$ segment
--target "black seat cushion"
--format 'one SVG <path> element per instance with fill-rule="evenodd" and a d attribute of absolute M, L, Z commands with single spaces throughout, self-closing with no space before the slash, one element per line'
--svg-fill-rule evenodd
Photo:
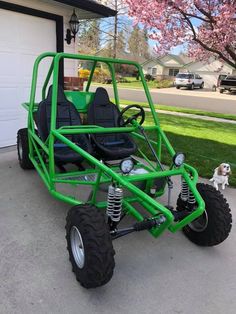
<path fill-rule="evenodd" d="M 107 134 L 92 134 L 91 137 L 95 145 L 96 151 L 103 159 L 109 160 L 113 160 L 127 157 L 136 152 L 137 148 L 135 143 L 130 135 L 126 133 L 111 133 Z M 96 125 L 104 127 L 119 127 L 117 122 L 120 112 L 117 106 L 110 101 L 107 91 L 103 88 L 98 87 L 96 91 L 93 101 L 89 107 L 88 112 L 88 123 L 92 125 Z"/>
<path fill-rule="evenodd" d="M 58 90 L 57 113 L 56 123 L 56 127 L 59 128 L 64 126 L 82 125 L 80 116 L 73 103 L 69 102 L 65 96 L 63 88 L 59 85 Z M 52 87 L 52 86 L 50 86 L 48 93 L 47 98 L 39 104 L 37 115 L 37 122 L 39 134 L 43 141 L 46 141 L 49 135 L 50 130 L 51 114 Z M 66 145 L 60 141 L 56 139 L 54 146 L 54 150 L 55 162 L 59 164 L 71 163 L 75 163 L 83 161 L 83 157 L 71 149 Z M 92 150 L 91 145 L 88 138 L 85 134 L 80 134 L 78 135 L 66 135 L 66 137 L 91 154 Z"/>

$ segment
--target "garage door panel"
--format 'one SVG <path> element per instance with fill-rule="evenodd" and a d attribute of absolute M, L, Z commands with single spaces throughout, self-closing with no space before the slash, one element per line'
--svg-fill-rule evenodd
<path fill-rule="evenodd" d="M 6 46 L 6 42 L 8 47 L 14 48 L 15 42 L 15 36 L 17 36 L 19 31 L 17 23 L 11 23 L 11 21 L 14 21 L 15 17 L 15 13 L 1 9 L 0 10 L 0 35 L 0 48 L 4 48 Z M 5 26 L 8 25 L 8 27 Z"/>
<path fill-rule="evenodd" d="M 34 61 L 38 55 L 46 51 L 56 51 L 56 25 L 55 21 L 45 19 L 5 10 L 0 9 L 0 99 L 0 147 L 12 145 L 16 144 L 16 134 L 18 129 L 26 126 L 27 117 L 26 112 L 22 107 L 21 104 L 29 101 L 33 67 Z M 38 87 L 36 95 L 36 101 L 40 101 L 42 84 L 45 78 L 47 72 L 49 61 L 43 63 L 39 70 Z M 15 22 L 9 27 L 10 20 Z"/>
<path fill-rule="evenodd" d="M 19 56 L 15 53 L 4 52 L 0 52 L 0 63 L 1 67 L 0 74 L 0 79 L 3 80 L 6 78 L 12 78 L 13 80 L 16 78 L 18 79 L 16 73 L 20 65 L 19 62 Z"/>
<path fill-rule="evenodd" d="M 0 100 L 1 116 L 2 116 L 4 111 L 8 109 L 11 110 L 15 110 L 17 111 L 18 106 L 14 105 L 16 104 L 16 99 L 19 99 L 20 94 L 19 93 L 18 87 L 14 86 L 12 87 L 1 87 L 0 90 L 1 99 Z"/>

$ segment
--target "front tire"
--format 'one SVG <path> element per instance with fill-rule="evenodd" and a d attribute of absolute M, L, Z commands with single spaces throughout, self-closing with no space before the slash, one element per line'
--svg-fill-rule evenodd
<path fill-rule="evenodd" d="M 17 135 L 17 150 L 19 163 L 22 169 L 26 170 L 29 169 L 34 169 L 34 167 L 29 157 L 29 149 L 28 134 L 28 130 L 27 128 L 23 128 L 23 129 L 18 130 Z"/>
<path fill-rule="evenodd" d="M 205 203 L 205 212 L 198 218 L 188 225 L 183 228 L 183 232 L 188 239 L 194 243 L 201 246 L 214 246 L 219 244 L 225 240 L 228 236 L 230 232 L 231 228 L 232 220 L 231 212 L 228 204 L 226 200 L 220 192 L 210 185 L 206 184 L 198 183 L 197 188 Z M 184 204 L 179 196 L 177 203 L 177 211 L 183 210 Z"/>
<path fill-rule="evenodd" d="M 200 86 L 200 89 L 203 89 L 204 88 L 204 84 L 203 82 Z"/>
<path fill-rule="evenodd" d="M 69 258 L 72 265 L 72 270 L 75 274 L 77 279 L 84 288 L 95 288 L 104 285 L 112 278 L 113 272 L 115 266 L 114 257 L 115 252 L 113 248 L 112 241 L 107 224 L 105 222 L 104 215 L 95 206 L 87 205 L 79 205 L 71 208 L 68 213 L 66 221 L 66 232 L 67 248 L 69 252 Z"/>

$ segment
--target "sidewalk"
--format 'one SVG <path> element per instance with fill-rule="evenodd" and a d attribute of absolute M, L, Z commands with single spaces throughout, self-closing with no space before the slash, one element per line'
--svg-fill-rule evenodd
<path fill-rule="evenodd" d="M 225 119 L 221 118 L 212 117 L 199 115 L 194 114 L 184 113 L 179 112 L 171 111 L 156 109 L 157 114 L 158 113 L 161 113 L 170 115 L 188 117 L 188 118 L 197 119 L 211 121 L 217 122 L 235 124 L 236 126 L 236 121 L 234 120 Z M 143 107 L 144 110 L 148 112 L 151 112 L 151 110 L 152 109 Z M 125 105 L 120 105 L 120 107 L 124 108 L 127 106 Z M 135 108 L 132 110 L 136 110 Z"/>

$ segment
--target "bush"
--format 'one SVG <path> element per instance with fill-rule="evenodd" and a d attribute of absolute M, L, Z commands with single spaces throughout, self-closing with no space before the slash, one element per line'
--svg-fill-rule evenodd
<path fill-rule="evenodd" d="M 151 74 L 147 74 L 146 73 L 145 78 L 149 83 L 149 81 L 153 81 L 154 79 L 154 78 Z"/>
<path fill-rule="evenodd" d="M 130 83 L 130 81 L 125 77 L 121 75 L 117 75 L 116 78 L 117 82 L 120 83 Z"/>
<path fill-rule="evenodd" d="M 100 83 L 105 83 L 109 80 L 111 79 L 110 76 L 110 74 L 108 70 L 106 69 L 97 68 L 94 72 L 93 81 Z"/>
<path fill-rule="evenodd" d="M 166 88 L 173 87 L 173 80 L 162 79 L 164 80 L 156 81 L 156 84 L 157 82 L 156 88 Z"/>
<path fill-rule="evenodd" d="M 87 69 L 81 69 L 78 71 L 78 76 L 81 78 L 89 79 L 88 78 L 90 74 L 90 71 Z"/>

